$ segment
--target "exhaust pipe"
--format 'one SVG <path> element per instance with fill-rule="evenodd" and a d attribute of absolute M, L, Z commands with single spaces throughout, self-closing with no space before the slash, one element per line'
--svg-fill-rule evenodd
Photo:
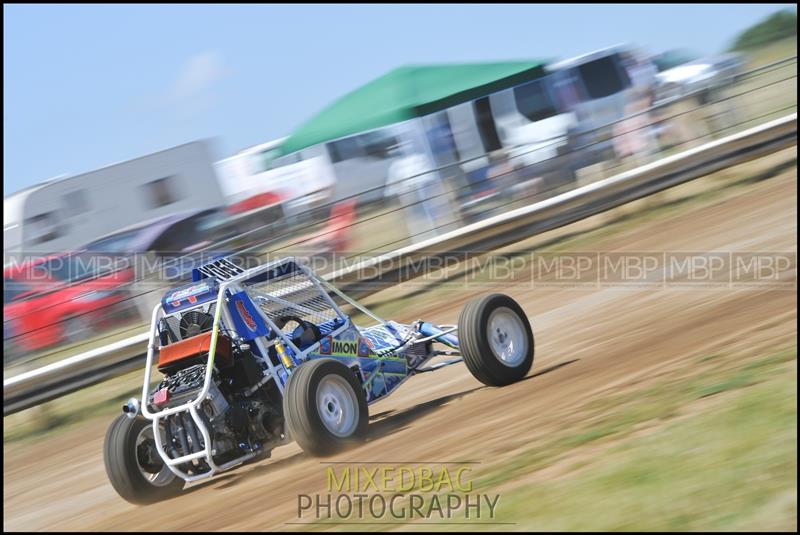
<path fill-rule="evenodd" d="M 127 417 L 131 419 L 135 419 L 138 415 L 140 411 L 140 405 L 138 399 L 132 397 L 122 408 L 123 413 L 125 413 Z"/>

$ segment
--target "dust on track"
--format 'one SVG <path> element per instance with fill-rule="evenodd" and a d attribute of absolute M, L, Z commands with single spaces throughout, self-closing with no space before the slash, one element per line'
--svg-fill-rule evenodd
<path fill-rule="evenodd" d="M 461 364 L 410 379 L 395 395 L 371 407 L 370 441 L 360 447 L 337 456 L 335 460 L 392 462 L 477 461 L 487 470 L 545 439 L 550 433 L 584 416 L 581 409 L 588 401 L 644 384 L 704 354 L 743 347 L 765 349 L 794 341 L 797 303 L 795 292 L 784 288 L 745 289 L 693 287 L 688 289 L 599 287 L 586 288 L 535 287 L 525 278 L 494 288 L 518 298 L 532 320 L 536 337 L 536 362 L 528 379 L 500 390 L 481 386 Z M 96 418 L 47 442 L 6 445 L 4 461 L 4 530 L 259 530 L 291 528 L 285 523 L 296 521 L 297 495 L 325 492 L 324 466 L 292 444 L 276 449 L 272 459 L 235 470 L 203 485 L 196 485 L 179 498 L 147 507 L 136 507 L 121 500 L 109 485 L 103 468 L 102 443 L 108 420 Z M 646 222 L 597 242 L 596 252 L 657 251 L 796 252 L 796 168 L 776 178 L 747 186 L 734 194 L 693 207 L 661 221 Z M 428 303 L 423 295 L 416 300 L 420 306 L 404 321 L 424 317 L 444 323 L 455 323 L 463 303 L 486 288 L 463 291 L 445 303 Z M 785 279 L 796 288 L 796 274 L 793 270 Z"/>

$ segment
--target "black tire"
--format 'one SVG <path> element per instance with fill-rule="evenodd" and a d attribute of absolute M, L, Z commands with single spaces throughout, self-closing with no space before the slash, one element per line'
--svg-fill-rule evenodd
<path fill-rule="evenodd" d="M 294 371 L 284 391 L 283 406 L 289 436 L 297 442 L 305 452 L 318 457 L 329 456 L 363 440 L 366 436 L 368 421 L 368 410 L 365 392 L 353 371 L 344 364 L 334 359 L 317 359 L 303 363 Z M 327 385 L 334 381 L 348 397 L 350 405 L 348 405 L 354 420 L 348 428 L 342 430 L 342 435 L 337 436 L 326 425 L 318 407 L 318 390 L 324 378 Z"/>
<path fill-rule="evenodd" d="M 525 377 L 533 365 L 534 355 L 534 339 L 532 329 L 526 315 L 518 303 L 509 296 L 502 294 L 490 294 L 473 300 L 467 303 L 459 317 L 458 330 L 459 346 L 467 368 L 476 379 L 489 386 L 504 386 L 518 381 Z M 520 345 L 521 350 L 511 362 L 504 361 L 493 351 L 489 333 L 489 322 L 494 311 L 500 311 L 502 315 L 511 321 L 511 326 L 519 328 L 518 340 L 527 342 L 527 348 Z M 498 337 L 508 338 L 508 333 L 498 333 Z M 512 316 L 517 316 L 515 321 Z"/>
<path fill-rule="evenodd" d="M 136 504 L 149 504 L 165 500 L 180 494 L 184 486 L 184 480 L 171 473 L 164 473 L 163 484 L 156 485 L 148 480 L 143 474 L 139 467 L 136 445 L 137 439 L 142 431 L 153 424 L 142 416 L 132 419 L 123 414 L 116 419 L 109 428 L 105 438 L 104 449 L 104 460 L 106 472 L 113 487 L 122 498 L 129 502 Z M 160 461 L 155 450 L 156 458 Z M 163 469 L 168 470 L 162 463 Z"/>

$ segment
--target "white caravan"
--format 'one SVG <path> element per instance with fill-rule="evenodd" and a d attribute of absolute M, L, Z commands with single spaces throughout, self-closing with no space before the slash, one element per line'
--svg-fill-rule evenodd
<path fill-rule="evenodd" d="M 197 141 L 78 175 L 52 180 L 4 198 L 4 264 L 9 262 L 11 254 L 54 253 L 70 251 L 98 237 L 142 221 L 156 218 L 186 210 L 200 210 L 224 206 L 224 198 L 215 173 L 209 143 L 205 141 Z"/>
<path fill-rule="evenodd" d="M 273 162 L 279 153 L 280 144 L 287 138 L 282 138 L 244 149 L 235 155 L 220 161 L 215 164 L 223 191 L 229 206 L 235 206 L 266 194 L 283 204 L 284 211 L 289 215 L 293 215 L 327 202 L 331 196 L 335 181 L 331 170 L 322 157 L 314 157 L 279 167 L 273 167 Z"/>

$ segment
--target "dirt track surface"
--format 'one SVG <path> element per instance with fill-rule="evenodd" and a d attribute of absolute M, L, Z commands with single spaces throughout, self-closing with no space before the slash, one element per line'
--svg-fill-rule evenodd
<path fill-rule="evenodd" d="M 526 380 L 503 389 L 484 388 L 460 365 L 410 379 L 395 395 L 371 407 L 370 439 L 365 445 L 334 458 L 338 461 L 376 461 L 389 462 L 478 461 L 482 469 L 490 469 L 547 437 L 548 433 L 579 417 L 585 402 L 644 384 L 666 371 L 686 364 L 690 359 L 733 347 L 762 347 L 795 339 L 796 295 L 785 288 L 592 288 L 531 287 L 529 278 L 495 288 L 518 298 L 532 320 L 537 343 L 534 369 Z M 8 445 L 4 459 L 4 529 L 11 530 L 263 530 L 292 528 L 286 522 L 296 522 L 297 494 L 326 493 L 324 466 L 292 444 L 277 449 L 270 460 L 243 467 L 164 503 L 141 508 L 120 500 L 107 481 L 102 462 L 102 442 L 108 421 L 97 418 L 48 442 Z M 796 170 L 779 177 L 754 184 L 662 220 L 632 227 L 596 244 L 597 251 L 720 251 L 796 251 Z M 463 292 L 446 305 L 427 302 L 424 296 L 416 299 L 420 307 L 398 320 L 422 318 L 454 324 L 465 301 L 487 290 L 483 288 Z M 796 274 L 793 269 L 784 279 L 796 287 Z"/>

